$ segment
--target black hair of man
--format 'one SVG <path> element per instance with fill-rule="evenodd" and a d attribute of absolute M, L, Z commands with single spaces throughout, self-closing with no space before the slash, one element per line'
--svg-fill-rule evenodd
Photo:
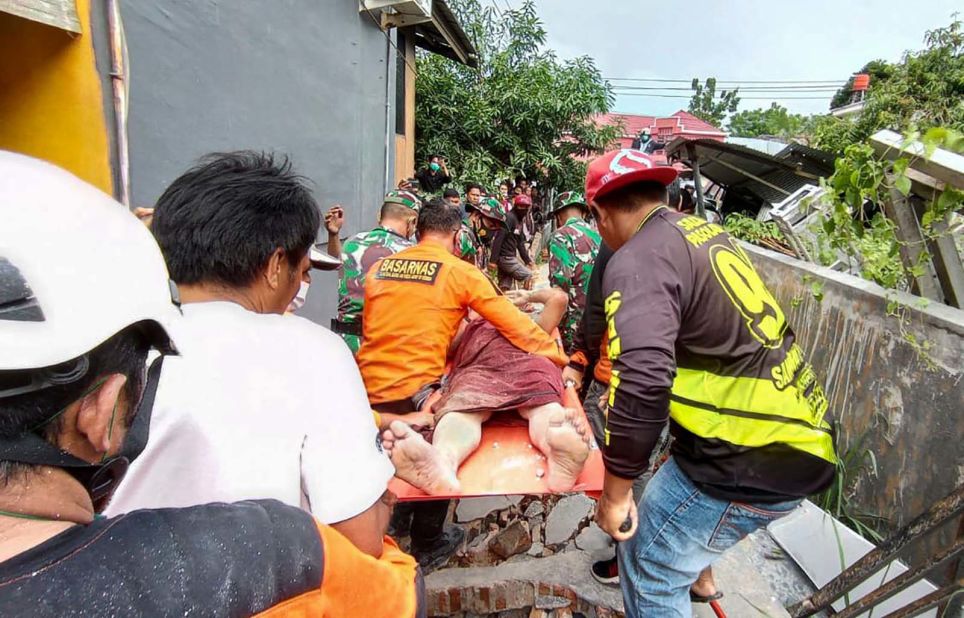
<path fill-rule="evenodd" d="M 468 194 L 472 189 L 477 189 L 484 194 L 485 192 L 484 188 L 480 184 L 473 182 L 467 182 L 464 188 L 465 193 Z"/>
<path fill-rule="evenodd" d="M 62 426 L 59 418 L 46 422 L 52 417 L 79 399 L 101 379 L 111 374 L 117 373 L 128 377 L 122 393 L 128 405 L 128 417 L 122 420 L 128 427 L 142 395 L 146 379 L 146 361 L 150 347 L 149 340 L 140 326 L 136 324 L 119 332 L 86 354 L 87 371 L 75 381 L 11 397 L 0 399 L 0 438 L 13 438 L 41 426 L 44 439 L 52 442 L 58 434 Z M 31 468 L 28 464 L 0 460 L 0 484 L 10 481 L 15 475 Z M 2 371 L 0 375 L 0 384 L 22 382 L 29 379 L 28 371 Z M 67 373 L 79 365 L 81 359 L 74 359 L 48 369 L 55 372 L 62 367 L 62 373 Z"/>
<path fill-rule="evenodd" d="M 676 210 L 680 209 L 681 201 L 680 203 L 682 190 L 680 179 L 676 178 L 673 182 L 666 186 L 666 191 L 667 195 L 666 202 L 670 208 Z"/>
<path fill-rule="evenodd" d="M 287 157 L 252 151 L 209 154 L 173 182 L 157 201 L 152 230 L 164 255 L 172 279 L 179 284 L 216 283 L 234 287 L 244 287 L 251 284 L 263 269 L 272 253 L 280 247 L 293 267 L 298 265 L 315 239 L 320 225 L 319 209 L 304 178 L 294 173 Z"/>
<path fill-rule="evenodd" d="M 401 204 L 390 202 L 384 202 L 380 210 L 379 221 L 404 220 L 417 216 L 417 212 L 410 208 Z"/>
<path fill-rule="evenodd" d="M 436 198 L 424 205 L 419 214 L 417 230 L 419 236 L 435 234 L 445 234 L 457 231 L 461 224 L 461 213 L 458 208 L 441 200 Z"/>
<path fill-rule="evenodd" d="M 655 181 L 645 181 L 628 185 L 613 191 L 595 200 L 598 205 L 604 208 L 632 212 L 636 211 L 648 205 L 665 203 L 667 190 L 664 185 Z"/>
<path fill-rule="evenodd" d="M 460 196 L 458 190 L 450 187 L 451 188 L 446 188 L 443 192 L 443 198 L 449 198 L 454 197 L 459 198 Z"/>

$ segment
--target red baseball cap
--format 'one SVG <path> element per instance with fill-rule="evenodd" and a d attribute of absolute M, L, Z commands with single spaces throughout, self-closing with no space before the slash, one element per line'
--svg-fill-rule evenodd
<path fill-rule="evenodd" d="M 673 182 L 677 177 L 678 173 L 673 167 L 657 165 L 649 155 L 634 149 L 622 149 L 606 153 L 591 162 L 588 167 L 585 188 L 587 204 L 617 189 L 642 181 L 654 181 L 666 186 Z"/>
<path fill-rule="evenodd" d="M 532 202 L 530 197 L 524 194 L 521 194 L 514 197 L 513 202 L 514 205 L 520 205 L 531 206 Z"/>

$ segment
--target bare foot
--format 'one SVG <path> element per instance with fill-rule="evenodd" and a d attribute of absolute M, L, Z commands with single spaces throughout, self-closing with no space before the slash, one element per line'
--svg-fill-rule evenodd
<path fill-rule="evenodd" d="M 382 445 L 396 469 L 396 476 L 431 495 L 448 495 L 458 493 L 460 488 L 455 469 L 446 463 L 440 453 L 419 434 L 415 432 L 406 424 L 400 421 L 393 421 L 388 429 L 382 433 Z"/>
<path fill-rule="evenodd" d="M 571 490 L 589 455 L 589 430 L 580 415 L 571 409 L 566 409 L 553 414 L 550 419 L 546 439 L 550 450 L 547 454 L 548 464 L 548 489 L 552 492 L 563 492 Z"/>

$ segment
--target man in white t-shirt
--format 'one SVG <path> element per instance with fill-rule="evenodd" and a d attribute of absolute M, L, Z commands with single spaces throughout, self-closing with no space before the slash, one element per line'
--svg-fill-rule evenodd
<path fill-rule="evenodd" d="M 131 467 L 106 512 L 111 515 L 142 508 L 175 507 L 269 497 L 310 510 L 315 517 L 340 531 L 362 550 L 378 556 L 394 499 L 386 487 L 395 470 L 381 450 L 364 386 L 350 351 L 336 334 L 295 315 L 282 315 L 311 271 L 309 252 L 321 223 L 316 203 L 300 177 L 293 174 L 288 163 L 262 154 L 246 152 L 210 156 L 177 179 L 158 200 L 152 228 L 180 294 L 184 318 L 176 327 L 180 356 L 164 364 L 156 396 L 147 449 Z"/>

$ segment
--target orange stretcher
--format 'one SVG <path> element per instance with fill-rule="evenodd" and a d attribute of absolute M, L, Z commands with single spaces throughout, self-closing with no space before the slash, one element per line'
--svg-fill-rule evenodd
<path fill-rule="evenodd" d="M 501 413 L 483 425 L 480 447 L 460 466 L 458 474 L 462 491 L 456 495 L 430 496 L 397 478 L 392 480 L 389 487 L 398 497 L 399 501 L 409 501 L 498 495 L 543 494 L 550 493 L 547 487 L 546 457 L 529 441 L 527 422 L 516 414 Z M 593 439 L 589 458 L 572 491 L 598 495 L 603 485 L 604 469 L 601 452 Z M 574 389 L 570 387 L 564 391 L 563 405 L 575 409 L 585 417 L 585 412 Z"/>

